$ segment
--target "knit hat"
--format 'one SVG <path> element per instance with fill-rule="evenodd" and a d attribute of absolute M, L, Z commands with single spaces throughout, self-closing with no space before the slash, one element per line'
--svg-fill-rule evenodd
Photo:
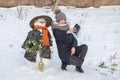
<path fill-rule="evenodd" d="M 66 15 L 62 12 L 60 12 L 62 11 L 58 9 L 55 11 L 56 17 L 55 15 L 56 21 L 56 22 L 60 21 L 62 19 L 66 20 Z"/>

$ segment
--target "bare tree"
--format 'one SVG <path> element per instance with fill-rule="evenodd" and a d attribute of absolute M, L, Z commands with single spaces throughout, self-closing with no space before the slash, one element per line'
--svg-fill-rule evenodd
<path fill-rule="evenodd" d="M 26 19 L 27 15 L 28 15 L 28 11 L 29 11 L 27 7 L 25 6 L 20 6 L 21 4 L 21 0 L 17 0 L 17 17 L 22 20 L 22 19 Z"/>
<path fill-rule="evenodd" d="M 22 14 L 23 8 L 24 7 L 19 7 L 20 3 L 21 5 L 21 0 L 17 0 L 17 2 L 16 2 L 18 7 L 17 8 L 18 18 L 20 18 Z"/>
<path fill-rule="evenodd" d="M 94 8 L 94 0 L 92 0 L 92 5 Z"/>
<path fill-rule="evenodd" d="M 58 5 L 59 1 L 60 0 L 50 0 L 52 3 L 52 10 L 54 13 Z"/>

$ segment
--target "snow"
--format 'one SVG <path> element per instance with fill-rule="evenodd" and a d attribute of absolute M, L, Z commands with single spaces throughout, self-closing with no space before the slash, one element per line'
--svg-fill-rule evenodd
<path fill-rule="evenodd" d="M 0 8 L 0 25 L 1 23 L 0 30 L 1 37 L 0 42 L 1 42 L 0 49 L 0 62 L 1 60 L 0 67 L 0 80 L 120 80 L 120 35 L 120 7 L 119 5 L 117 6 L 102 6 L 99 8 L 95 8 L 91 7 L 87 8 L 80 8 L 60 6 L 61 10 L 67 15 L 68 21 L 71 26 L 71 27 L 76 23 L 80 24 L 81 28 L 81 30 L 78 36 L 77 37 L 79 44 L 87 44 L 89 48 L 85 61 L 83 65 L 83 70 L 84 68 L 85 73 L 79 73 L 74 70 L 74 66 L 71 65 L 67 67 L 68 71 L 62 71 L 60 68 L 61 63 L 58 57 L 58 54 L 55 42 L 54 40 L 54 44 L 51 48 L 54 53 L 52 54 L 52 58 L 50 67 L 46 69 L 44 69 L 44 72 L 41 72 L 37 69 L 33 69 L 29 66 L 26 64 L 28 64 L 24 56 L 25 51 L 21 48 L 21 46 L 25 39 L 27 35 L 27 33 L 32 29 L 29 27 L 29 23 L 32 18 L 37 16 L 40 15 L 46 15 L 51 16 L 54 20 L 54 15 L 49 7 L 38 8 L 33 6 L 21 6 L 10 8 Z M 22 12 L 20 16 L 19 16 L 18 12 L 22 7 Z M 107 68 L 102 68 L 98 66 L 102 64 L 103 63 L 105 64 L 101 66 L 105 66 Z M 49 28 L 50 32 L 52 33 L 51 29 Z M 114 62 L 116 64 L 118 64 L 113 66 Z"/>

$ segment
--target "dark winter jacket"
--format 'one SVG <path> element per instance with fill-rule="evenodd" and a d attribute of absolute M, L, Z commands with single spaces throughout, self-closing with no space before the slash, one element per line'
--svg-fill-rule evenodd
<path fill-rule="evenodd" d="M 41 38 L 42 40 L 42 35 L 40 31 L 36 30 L 33 30 L 29 32 L 27 37 L 22 46 L 23 49 L 25 49 L 25 45 L 27 40 L 30 39 L 35 39 L 38 43 L 39 45 Z M 50 46 L 42 46 L 41 53 L 42 51 L 42 56 L 43 58 L 47 58 L 50 59 L 51 57 L 51 53 Z M 37 53 L 36 52 L 34 53 L 30 53 L 26 52 L 25 55 L 24 55 L 27 60 L 34 62 L 36 61 L 36 57 Z M 51 41 L 51 37 L 49 33 L 49 37 Z M 52 46 L 52 41 L 51 44 Z"/>
<path fill-rule="evenodd" d="M 59 30 L 57 29 L 53 29 L 53 34 L 55 38 L 58 50 L 59 58 L 60 56 L 61 61 L 63 61 L 69 64 L 69 58 L 71 54 L 71 48 L 73 47 L 77 47 L 77 41 L 75 37 L 74 38 L 73 34 L 66 34 L 66 31 Z"/>

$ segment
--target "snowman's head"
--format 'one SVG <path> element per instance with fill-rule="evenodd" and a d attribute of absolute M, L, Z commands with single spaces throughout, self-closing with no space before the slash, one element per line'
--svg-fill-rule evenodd
<path fill-rule="evenodd" d="M 44 18 L 39 18 L 39 19 L 35 21 L 34 25 L 37 26 L 46 26 L 46 22 Z"/>

